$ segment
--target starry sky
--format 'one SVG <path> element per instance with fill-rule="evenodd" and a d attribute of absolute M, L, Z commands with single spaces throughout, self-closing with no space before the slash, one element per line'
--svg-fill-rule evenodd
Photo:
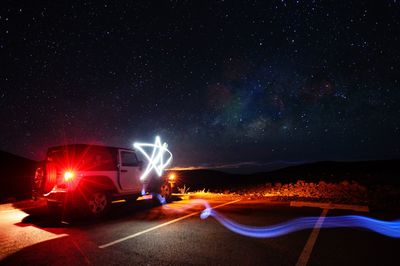
<path fill-rule="evenodd" d="M 303 1 L 10 1 L 2 2 L 0 9 L 0 149 L 37 160 L 42 159 L 48 146 L 69 143 L 92 143 L 128 147 L 135 141 L 152 141 L 157 133 L 174 154 L 174 166 L 268 165 L 275 162 L 286 163 L 326 160 L 355 160 L 399 158 L 400 148 L 400 4 L 396 1 L 310 1 Z"/>

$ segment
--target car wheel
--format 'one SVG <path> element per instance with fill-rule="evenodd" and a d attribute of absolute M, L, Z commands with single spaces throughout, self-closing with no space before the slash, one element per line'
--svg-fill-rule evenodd
<path fill-rule="evenodd" d="M 93 217 L 101 217 L 105 215 L 108 211 L 110 207 L 111 203 L 110 196 L 108 192 L 107 191 L 99 190 L 94 190 L 88 195 L 87 200 L 87 210 L 89 215 Z"/>

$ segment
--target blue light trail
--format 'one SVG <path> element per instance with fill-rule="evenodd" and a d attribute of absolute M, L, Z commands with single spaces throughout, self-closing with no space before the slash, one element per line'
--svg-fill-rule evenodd
<path fill-rule="evenodd" d="M 183 211 L 195 205 L 200 204 L 205 206 L 205 209 L 201 212 L 200 217 L 202 219 L 212 217 L 228 229 L 238 234 L 250 237 L 259 238 L 271 238 L 281 236 L 306 229 L 321 228 L 355 228 L 364 229 L 389 237 L 396 238 L 400 238 L 400 220 L 389 221 L 385 221 L 358 215 L 336 216 L 325 217 L 323 223 L 318 226 L 317 222 L 320 217 L 304 217 L 273 225 L 260 227 L 250 226 L 240 224 L 231 220 L 219 213 L 211 207 L 207 201 L 202 199 L 197 199 L 178 209 L 174 209 L 177 211 Z M 166 204 L 162 197 L 158 196 L 161 204 Z M 171 209 L 167 205 L 163 206 Z"/>
<path fill-rule="evenodd" d="M 234 232 L 245 236 L 259 238 L 268 238 L 277 237 L 298 231 L 315 228 L 317 220 L 321 217 L 304 217 L 269 226 L 260 227 L 248 226 L 237 223 L 225 217 L 216 211 L 210 208 L 206 208 L 201 214 L 200 218 L 205 219 L 210 216 L 214 218 L 228 229 Z M 369 230 L 379 234 L 394 238 L 400 238 L 400 220 L 390 221 L 384 221 L 367 217 L 355 215 L 350 215 L 346 216 L 338 216 L 326 217 L 319 228 L 359 228 Z"/>

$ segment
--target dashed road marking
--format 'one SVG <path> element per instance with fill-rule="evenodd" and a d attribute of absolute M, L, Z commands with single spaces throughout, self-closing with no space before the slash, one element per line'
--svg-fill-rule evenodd
<path fill-rule="evenodd" d="M 324 209 L 321 214 L 321 215 L 317 221 L 308 239 L 296 264 L 296 266 L 303 266 L 307 265 L 308 262 L 312 251 L 318 236 L 321 227 L 324 221 L 329 209 Z"/>
<path fill-rule="evenodd" d="M 158 225 L 139 232 L 122 238 L 116 240 L 99 246 L 102 249 L 119 243 L 136 237 L 152 231 L 166 226 L 180 221 L 201 213 L 203 211 L 198 211 L 193 213 L 192 213 L 176 219 L 163 223 Z M 219 208 L 224 206 L 238 202 L 240 199 L 232 201 L 222 204 L 221 204 L 211 208 L 214 209 Z"/>
<path fill-rule="evenodd" d="M 364 205 L 359 205 L 343 204 L 329 203 L 311 202 L 295 201 L 291 201 L 290 204 L 291 207 L 315 207 L 325 209 L 335 209 L 350 210 L 362 212 L 369 212 L 369 207 Z"/>

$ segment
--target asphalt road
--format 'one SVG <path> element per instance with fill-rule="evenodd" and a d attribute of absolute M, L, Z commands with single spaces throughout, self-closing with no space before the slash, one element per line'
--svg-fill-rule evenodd
<path fill-rule="evenodd" d="M 34 206 L 21 204 L 7 205 L 0 205 L 0 264 L 7 265 L 184 265 L 192 264 L 231 265 L 396 265 L 400 248 L 400 239 L 389 238 L 366 230 L 345 228 L 317 230 L 309 229 L 274 238 L 263 239 L 247 237 L 231 232 L 211 217 L 201 220 L 198 212 L 205 208 L 201 205 L 191 205 L 192 200 L 179 200 L 165 206 L 154 207 L 149 201 L 141 200 L 134 204 L 114 203 L 110 215 L 105 219 L 94 221 L 82 218 L 70 219 L 65 223 L 51 217 L 44 205 Z M 305 216 L 320 216 L 323 210 L 319 208 L 301 207 L 291 207 L 286 203 L 273 203 L 265 201 L 245 200 L 235 201 L 231 198 L 209 200 L 210 204 L 220 213 L 238 223 L 255 226 L 266 226 Z M 400 214 L 380 212 L 360 213 L 342 210 L 328 210 L 327 216 L 336 215 L 359 214 L 389 220 L 400 218 Z"/>

